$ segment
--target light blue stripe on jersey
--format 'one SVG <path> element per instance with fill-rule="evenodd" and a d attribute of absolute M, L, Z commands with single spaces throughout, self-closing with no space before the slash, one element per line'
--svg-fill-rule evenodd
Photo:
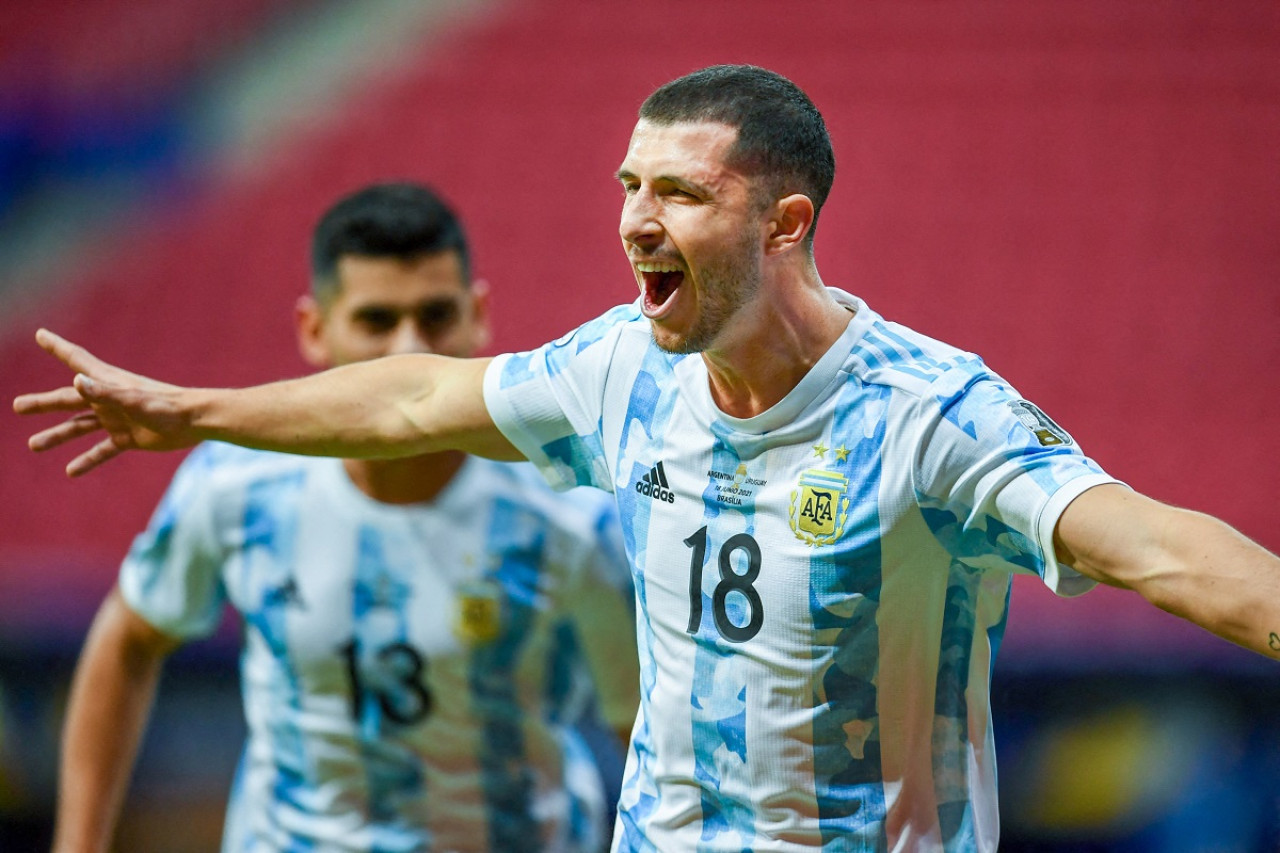
<path fill-rule="evenodd" d="M 972 837 L 972 811 L 968 796 L 969 704 L 965 701 L 982 577 L 981 573 L 953 559 L 946 589 L 935 688 L 935 717 L 947 721 L 949 731 L 935 727 L 933 739 L 934 779 L 939 825 L 943 840 Z"/>
<path fill-rule="evenodd" d="M 866 331 L 852 354 L 855 363 L 861 363 L 868 371 L 884 368 L 888 368 L 900 374 L 927 382 L 931 381 L 947 370 L 971 364 L 973 370 L 982 369 L 981 360 L 971 354 L 947 349 L 949 356 L 944 362 L 927 352 L 916 342 L 904 336 L 891 324 L 878 319 Z"/>
<path fill-rule="evenodd" d="M 483 722 L 484 738 L 479 757 L 485 791 L 491 849 L 520 853 L 532 853 L 541 849 L 541 838 L 532 809 L 533 779 L 529 773 L 514 674 L 535 617 L 534 605 L 545 547 L 545 531 L 532 514 L 516 503 L 500 499 L 495 501 L 487 534 L 491 553 L 503 555 L 500 563 L 490 573 L 508 593 L 509 610 L 502 613 L 502 633 L 494 641 L 474 646 L 469 667 L 474 709 Z M 523 597 L 517 592 L 527 590 Z"/>
<path fill-rule="evenodd" d="M 749 849 L 756 835 L 754 821 L 756 804 L 749 790 L 724 790 L 723 777 L 742 778 L 747 764 L 746 711 L 749 702 L 747 676 L 750 657 L 738 653 L 716 626 L 714 597 L 706 595 L 707 584 L 718 585 L 721 574 L 721 549 L 732 535 L 754 533 L 754 495 L 745 499 L 741 508 L 723 509 L 716 499 L 715 481 L 708 477 L 703 503 L 706 528 L 702 566 L 701 619 L 693 638 L 695 647 L 691 696 L 691 740 L 695 762 L 694 774 L 702 789 L 702 849 L 723 849 L 727 840 L 740 849 Z M 742 461 L 725 426 L 713 421 L 712 471 L 737 471 Z M 728 595 L 723 602 L 727 617 L 734 625 L 745 626 L 751 619 L 750 604 L 741 593 Z M 725 517 L 741 515 L 742 519 Z"/>
<path fill-rule="evenodd" d="M 849 475 L 848 512 L 856 514 L 836 544 L 814 546 L 810 562 L 810 600 L 815 642 L 823 649 L 835 649 L 835 657 L 815 690 L 814 779 L 823 845 L 860 840 L 874 850 L 883 836 L 885 809 L 876 686 L 879 656 L 879 636 L 876 620 L 882 583 L 879 508 L 879 492 L 882 473 L 881 449 L 885 439 L 885 419 L 878 417 L 893 392 L 885 386 L 847 382 L 839 392 L 841 400 L 831 408 L 835 411 L 830 444 L 840 443 L 848 450 L 847 461 L 837 462 L 838 470 Z M 861 734 L 860 743 L 849 736 L 853 731 Z"/>
<path fill-rule="evenodd" d="M 615 483 L 615 493 L 621 517 L 631 521 L 623 525 L 624 545 L 635 567 L 645 566 L 649 529 L 654 501 L 631 487 L 649 470 L 647 466 L 661 458 L 662 440 L 668 430 L 677 394 L 670 391 L 663 397 L 661 388 L 674 388 L 673 369 L 678 360 L 666 357 L 656 348 L 647 349 L 630 392 L 619 445 L 618 461 L 632 459 L 631 470 L 619 471 Z M 631 748 L 636 757 L 633 774 L 625 781 L 624 789 L 630 789 L 636 798 L 634 805 L 622 814 L 623 849 L 638 851 L 653 849 L 644 838 L 644 829 L 657 802 L 656 791 L 642 784 L 654 779 L 652 741 L 647 716 L 641 716 L 642 726 L 635 732 Z M 652 631 L 645 576 L 637 570 L 633 578 L 638 602 L 640 683 L 642 697 L 651 696 L 656 687 L 656 670 L 652 650 Z M 644 447 L 632 447 L 632 440 L 643 441 Z"/>
<path fill-rule="evenodd" d="M 666 357 L 655 347 L 648 349 L 631 388 L 624 423 L 619 440 L 618 461 L 632 459 L 631 471 L 619 471 L 614 486 L 621 518 L 632 519 L 632 524 L 623 526 L 626 551 L 632 558 L 632 566 L 645 566 L 649 522 L 654 502 L 647 496 L 642 495 L 632 487 L 649 470 L 648 466 L 661 458 L 662 440 L 668 430 L 677 394 L 669 392 L 663 397 L 661 388 L 674 388 L 673 367 L 679 360 Z M 642 440 L 643 446 L 639 448 L 632 447 L 632 440 Z M 637 584 L 644 580 L 636 577 Z"/>
<path fill-rule="evenodd" d="M 553 643 L 548 655 L 545 695 L 548 719 L 556 724 L 571 725 L 577 712 L 582 710 L 575 702 L 574 672 L 581 664 L 582 657 L 577 636 L 572 623 L 566 620 L 556 625 L 553 631 Z"/>
<path fill-rule="evenodd" d="M 243 516 L 245 589 L 256 589 L 260 595 L 257 608 L 243 612 L 246 622 L 256 630 L 273 656 L 282 680 L 272 698 L 272 702 L 283 703 L 296 712 L 299 707 L 299 685 L 288 654 L 287 641 L 286 608 L 296 602 L 296 581 L 288 572 L 293 563 L 297 536 L 296 517 L 292 512 L 280 517 L 277 508 L 294 506 L 305 482 L 302 472 L 293 472 L 287 476 L 254 481 L 247 490 Z M 303 736 L 296 729 L 275 727 L 271 732 L 277 773 L 273 786 L 275 800 L 305 811 L 310 807 L 302 801 L 310 791 L 306 771 L 308 763 Z M 293 839 L 287 853 L 305 853 L 313 845 Z"/>
<path fill-rule="evenodd" d="M 598 775 L 596 760 L 589 746 L 578 730 L 572 727 L 565 727 L 560 734 L 565 763 L 565 776 L 567 780 L 573 773 L 580 771 Z M 586 839 L 598 839 L 601 835 L 601 827 L 592 825 L 593 820 L 599 822 L 599 816 L 591 814 L 580 797 L 571 794 L 569 812 L 567 818 L 569 843 L 578 847 L 585 848 Z"/>
<path fill-rule="evenodd" d="M 357 532 L 352 604 L 354 633 L 350 664 L 379 674 L 376 689 L 358 693 L 357 740 L 366 779 L 368 816 L 374 821 L 395 822 L 407 797 L 421 796 L 425 791 L 425 781 L 420 764 L 413 755 L 385 740 L 400 725 L 416 723 L 428 712 L 425 696 L 414 689 L 421 681 L 422 658 L 409 644 L 408 608 L 411 603 L 412 587 L 405 573 L 415 571 L 411 562 L 396 558 L 395 544 L 385 540 L 381 528 L 361 524 Z M 390 631 L 384 615 L 389 612 L 395 621 Z"/>
<path fill-rule="evenodd" d="M 982 574 L 953 560 L 947 588 L 935 696 L 935 715 L 952 721 L 954 727 L 951 738 L 935 729 L 933 746 L 935 795 L 938 806 L 938 824 L 946 849 L 952 853 L 964 853 L 973 849 L 970 843 L 975 836 L 973 806 L 968 794 L 970 711 L 964 695 L 968 689 L 974 634 Z M 990 683 L 1007 622 L 1012 588 L 1011 583 L 1006 588 L 1001 619 L 987 630 L 990 658 L 985 689 Z M 964 846 L 958 847 L 952 842 L 956 839 L 964 840 Z"/>
<path fill-rule="evenodd" d="M 645 565 L 649 529 L 654 501 L 631 487 L 648 471 L 647 464 L 660 458 L 662 439 L 669 425 L 676 394 L 661 395 L 661 387 L 672 387 L 675 360 L 664 357 L 656 348 L 647 351 L 631 388 L 617 459 L 633 459 L 631 470 L 618 472 L 615 493 L 621 517 L 631 521 L 623 525 L 624 545 L 635 568 Z M 642 717 L 643 726 L 634 733 L 632 749 L 636 756 L 633 775 L 623 785 L 636 791 L 637 799 L 633 808 L 623 814 L 624 849 L 649 850 L 643 830 L 657 801 L 655 790 L 644 790 L 639 780 L 654 779 L 652 741 L 647 717 Z M 638 571 L 633 573 L 640 618 L 638 647 L 642 698 L 651 696 L 656 686 L 656 670 L 652 650 L 653 631 L 650 623 L 645 575 Z M 645 446 L 637 448 L 631 446 L 632 439 L 643 440 Z"/>
<path fill-rule="evenodd" d="M 928 378 L 935 375 L 940 366 L 940 362 L 921 347 L 918 341 L 910 339 L 902 335 L 893 324 L 881 320 L 873 324 L 870 335 L 862 339 L 888 352 L 893 351 L 891 359 L 896 369 L 908 372 L 908 368 Z"/>

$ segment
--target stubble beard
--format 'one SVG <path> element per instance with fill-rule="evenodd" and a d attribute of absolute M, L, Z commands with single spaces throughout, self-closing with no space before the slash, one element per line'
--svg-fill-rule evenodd
<path fill-rule="evenodd" d="M 684 336 L 670 336 L 664 341 L 651 326 L 651 331 L 655 344 L 666 352 L 681 355 L 700 353 L 712 348 L 715 341 L 728 323 L 758 293 L 762 280 L 760 263 L 756 253 L 755 235 L 747 233 L 735 248 L 704 269 L 700 279 L 698 315 L 691 329 Z"/>

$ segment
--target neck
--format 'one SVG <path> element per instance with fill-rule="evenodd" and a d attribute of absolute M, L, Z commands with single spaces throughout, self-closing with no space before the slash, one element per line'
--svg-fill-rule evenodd
<path fill-rule="evenodd" d="M 467 457 L 462 452 L 449 451 L 429 455 L 389 460 L 343 460 L 344 468 L 355 486 L 362 492 L 375 500 L 390 504 L 409 504 L 429 501 L 437 497 L 458 472 Z"/>
<path fill-rule="evenodd" d="M 746 418 L 760 414 L 779 402 L 791 391 L 843 333 L 851 317 L 850 310 L 833 300 L 815 272 L 786 281 L 765 282 L 752 302 L 743 306 L 718 338 L 716 345 L 702 354 L 708 369 L 711 395 L 719 410 L 733 417 Z"/>

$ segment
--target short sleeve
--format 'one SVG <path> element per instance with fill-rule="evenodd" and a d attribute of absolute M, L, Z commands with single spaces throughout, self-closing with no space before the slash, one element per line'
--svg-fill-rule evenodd
<path fill-rule="evenodd" d="M 1020 397 L 1010 385 L 975 361 L 954 367 L 932 383 L 929 394 L 919 400 L 921 430 L 915 474 L 918 503 L 933 534 L 957 561 L 979 570 L 1000 569 L 1038 575 L 1055 593 L 1071 596 L 1090 590 L 1096 583 L 1057 561 L 1053 544 L 1054 527 L 1067 505 L 1087 488 L 1115 481 L 1082 452 L 1072 437 L 1032 403 Z"/>
<path fill-rule="evenodd" d="M 611 491 L 611 480 L 603 448 L 601 428 L 604 392 L 621 326 L 633 318 L 635 308 L 622 305 L 553 342 L 531 351 L 500 356 L 487 367 L 484 385 L 485 402 L 491 416 L 504 436 L 537 466 L 554 488 L 565 489 L 586 484 Z"/>
<path fill-rule="evenodd" d="M 179 638 L 194 639 L 210 635 L 218 626 L 226 598 L 220 574 L 225 555 L 218 530 L 216 491 L 210 486 L 217 452 L 207 444 L 194 451 L 180 467 L 144 531 L 136 537 L 120 569 L 119 585 L 125 601 L 136 613 L 159 630 Z"/>

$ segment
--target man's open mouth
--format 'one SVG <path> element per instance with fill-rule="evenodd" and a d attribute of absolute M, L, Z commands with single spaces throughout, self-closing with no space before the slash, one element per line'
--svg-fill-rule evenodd
<path fill-rule="evenodd" d="M 685 275 L 680 265 L 669 261 L 643 261 L 636 263 L 636 268 L 641 274 L 644 285 L 644 306 L 646 314 L 659 313 L 684 280 Z"/>

